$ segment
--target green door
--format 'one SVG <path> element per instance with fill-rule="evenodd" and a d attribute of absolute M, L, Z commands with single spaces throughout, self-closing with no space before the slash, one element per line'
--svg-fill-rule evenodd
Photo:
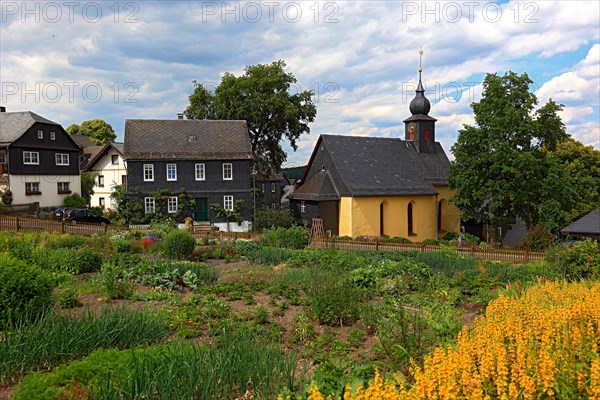
<path fill-rule="evenodd" d="M 197 221 L 208 221 L 208 199 L 206 198 L 197 198 L 195 199 L 196 203 L 196 209 L 194 215 L 194 220 Z"/>

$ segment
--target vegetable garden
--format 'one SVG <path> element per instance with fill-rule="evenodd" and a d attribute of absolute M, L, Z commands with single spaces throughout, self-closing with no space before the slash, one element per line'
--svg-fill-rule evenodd
<path fill-rule="evenodd" d="M 459 254 L 451 245 L 436 253 L 366 252 L 305 248 L 307 233 L 298 227 L 265 231 L 259 242 L 208 238 L 198 241 L 189 234 L 165 225 L 147 231 L 126 231 L 88 237 L 56 233 L 0 233 L 0 397 L 15 399 L 296 399 L 561 398 L 600 398 L 600 284 L 598 280 L 600 257 L 596 242 L 586 241 L 569 248 L 550 248 L 544 261 L 515 265 L 505 262 L 483 261 Z"/>

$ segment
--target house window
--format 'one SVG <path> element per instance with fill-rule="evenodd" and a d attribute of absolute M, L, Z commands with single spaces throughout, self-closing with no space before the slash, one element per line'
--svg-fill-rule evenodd
<path fill-rule="evenodd" d="M 275 183 L 271 183 L 271 192 L 274 193 L 275 193 L 276 189 L 276 185 Z"/>
<path fill-rule="evenodd" d="M 39 182 L 26 182 L 25 185 L 25 194 L 28 195 L 37 195 L 41 194 L 40 190 L 40 186 Z"/>
<path fill-rule="evenodd" d="M 105 199 L 104 197 L 100 197 L 99 200 L 99 207 L 103 209 L 105 208 Z"/>
<path fill-rule="evenodd" d="M 43 139 L 43 132 L 42 130 L 38 130 L 37 133 L 37 138 L 39 139 Z"/>
<path fill-rule="evenodd" d="M 105 182 L 104 181 L 104 177 L 103 175 L 99 175 L 98 178 L 98 187 L 104 187 Z"/>
<path fill-rule="evenodd" d="M 176 164 L 168 164 L 166 165 L 167 181 L 176 181 L 177 179 L 177 173 Z"/>
<path fill-rule="evenodd" d="M 144 175 L 144 181 L 154 181 L 154 165 L 152 164 L 145 164 L 143 165 Z"/>
<path fill-rule="evenodd" d="M 119 159 L 118 155 L 111 155 L 111 161 L 112 165 L 118 165 L 119 161 Z"/>
<path fill-rule="evenodd" d="M 407 211 L 408 231 L 408 235 L 415 235 L 414 229 L 413 218 L 413 206 L 412 202 L 408 204 Z"/>
<path fill-rule="evenodd" d="M 322 171 L 325 171 L 326 167 L 325 169 L 325 165 L 322 165 Z"/>
<path fill-rule="evenodd" d="M 56 165 L 61 166 L 68 166 L 69 164 L 69 154 L 60 153 L 56 153 L 55 155 L 55 159 Z"/>
<path fill-rule="evenodd" d="M 232 163 L 224 163 L 223 166 L 223 180 L 232 180 Z"/>
<path fill-rule="evenodd" d="M 155 213 L 155 199 L 152 197 L 145 197 L 144 200 L 145 209 L 145 213 L 148 214 Z"/>
<path fill-rule="evenodd" d="M 56 136 L 55 132 L 50 132 L 50 140 L 55 140 Z"/>
<path fill-rule="evenodd" d="M 6 164 L 6 154 L 5 150 L 0 150 L 0 164 Z"/>
<path fill-rule="evenodd" d="M 68 182 L 57 182 L 57 193 L 60 194 L 69 194 L 71 193 L 70 188 L 70 183 Z"/>
<path fill-rule="evenodd" d="M 23 154 L 23 163 L 27 165 L 39 165 L 39 153 L 37 152 L 24 151 Z"/>
<path fill-rule="evenodd" d="M 271 203 L 271 208 L 274 209 L 276 209 L 276 203 L 274 202 Z"/>
<path fill-rule="evenodd" d="M 306 211 L 306 206 L 304 201 L 301 201 L 300 207 L 300 211 L 303 213 L 307 212 Z"/>
<path fill-rule="evenodd" d="M 121 185 L 125 186 L 127 183 L 127 175 L 122 175 L 121 184 Z"/>
<path fill-rule="evenodd" d="M 265 193 L 265 183 L 262 183 L 261 188 L 262 186 L 262 192 Z"/>
<path fill-rule="evenodd" d="M 225 195 L 227 196 L 224 196 L 224 209 L 228 211 L 233 211 L 233 196 L 229 195 Z"/>
<path fill-rule="evenodd" d="M 429 130 L 425 130 L 424 135 L 424 139 L 425 141 L 429 141 L 430 135 L 430 134 Z"/>
<path fill-rule="evenodd" d="M 206 180 L 205 179 L 205 164 L 203 163 L 199 163 L 195 164 L 195 180 L 200 181 Z"/>
<path fill-rule="evenodd" d="M 167 199 L 167 209 L 168 213 L 176 213 L 178 209 L 178 197 L 174 196 L 172 196 Z"/>

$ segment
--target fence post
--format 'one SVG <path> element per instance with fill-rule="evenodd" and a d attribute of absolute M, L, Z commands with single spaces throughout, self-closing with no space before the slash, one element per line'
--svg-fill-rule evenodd
<path fill-rule="evenodd" d="M 106 234 L 108 229 L 108 224 L 105 224 L 104 227 L 104 234 Z"/>
<path fill-rule="evenodd" d="M 525 261 L 523 262 L 528 263 L 529 261 L 529 251 L 526 247 L 525 252 Z"/>
<path fill-rule="evenodd" d="M 421 244 L 420 248 L 420 252 L 423 253 L 425 252 L 425 245 L 423 244 Z"/>
<path fill-rule="evenodd" d="M 473 246 L 471 246 L 471 252 L 470 250 L 471 256 L 472 257 L 474 257 L 475 251 L 475 247 Z"/>
<path fill-rule="evenodd" d="M 20 231 L 19 217 L 16 217 L 16 230 L 17 232 Z"/>
<path fill-rule="evenodd" d="M 376 240 L 375 245 L 375 251 L 379 251 L 379 242 L 380 241 Z"/>
<path fill-rule="evenodd" d="M 61 222 L 61 233 L 65 233 L 65 222 L 63 219 Z"/>

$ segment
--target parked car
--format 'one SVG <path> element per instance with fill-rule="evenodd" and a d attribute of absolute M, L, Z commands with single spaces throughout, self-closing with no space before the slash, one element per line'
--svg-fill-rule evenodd
<path fill-rule="evenodd" d="M 110 224 L 110 221 L 107 217 L 99 216 L 87 209 L 68 209 L 64 214 L 64 220 L 70 222 L 74 223 L 78 222 L 93 223 L 101 224 L 103 225 Z"/>
<path fill-rule="evenodd" d="M 69 207 L 60 207 L 56 209 L 53 214 L 53 218 L 54 220 L 58 220 L 60 221 L 64 219 L 64 215 L 66 211 L 70 209 Z"/>

